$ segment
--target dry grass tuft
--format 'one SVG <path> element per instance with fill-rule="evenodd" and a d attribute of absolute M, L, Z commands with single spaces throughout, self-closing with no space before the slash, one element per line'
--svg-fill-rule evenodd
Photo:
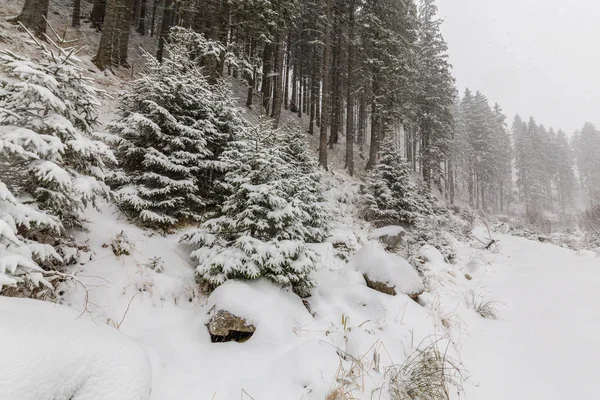
<path fill-rule="evenodd" d="M 475 311 L 482 317 L 486 319 L 498 319 L 498 316 L 496 308 L 500 303 L 496 301 L 492 301 L 484 299 L 478 292 L 474 290 L 470 290 L 465 296 L 465 302 L 467 307 L 471 308 Z"/>
<path fill-rule="evenodd" d="M 390 394 L 392 400 L 450 400 L 449 386 L 454 386 L 460 389 L 464 380 L 464 372 L 459 362 L 448 356 L 448 349 L 450 342 L 443 352 L 440 351 L 438 345 L 442 339 L 438 339 L 424 348 L 416 350 L 401 366 L 391 369 L 392 375 L 390 382 Z"/>

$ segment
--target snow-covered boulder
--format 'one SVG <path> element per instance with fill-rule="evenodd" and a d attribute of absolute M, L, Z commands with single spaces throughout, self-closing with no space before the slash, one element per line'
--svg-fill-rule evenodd
<path fill-rule="evenodd" d="M 69 308 L 51 303 L 27 299 L 17 299 L 0 296 L 0 383 L 0 399 L 25 400 L 145 400 L 150 398 L 151 378 L 151 367 L 146 351 L 115 329 L 96 324 Z"/>
<path fill-rule="evenodd" d="M 406 230 L 400 226 L 389 225 L 391 226 L 387 226 L 373 230 L 368 236 L 369 240 L 378 240 L 386 245 L 387 249 L 394 249 L 399 248 L 407 234 Z"/>
<path fill-rule="evenodd" d="M 419 250 L 419 255 L 428 263 L 435 266 L 445 265 L 445 258 L 438 249 L 431 245 L 423 245 Z"/>
<path fill-rule="evenodd" d="M 236 325 L 245 324 L 248 328 L 252 326 L 256 330 L 250 339 L 251 343 L 285 343 L 296 338 L 294 332 L 296 328 L 312 322 L 313 319 L 300 298 L 292 292 L 264 279 L 252 281 L 245 281 L 229 280 L 215 290 L 209 297 L 207 307 L 211 311 L 207 325 L 213 319 L 214 315 L 220 311 L 224 311 L 239 319 Z"/>
<path fill-rule="evenodd" d="M 358 252 L 354 256 L 348 263 L 348 267 L 359 272 L 364 276 L 368 287 L 386 294 L 394 295 L 401 293 L 405 294 L 414 299 L 420 295 L 424 290 L 424 285 L 421 279 L 415 270 L 406 260 L 399 256 L 385 251 L 380 244 L 373 242 L 369 242 Z"/>

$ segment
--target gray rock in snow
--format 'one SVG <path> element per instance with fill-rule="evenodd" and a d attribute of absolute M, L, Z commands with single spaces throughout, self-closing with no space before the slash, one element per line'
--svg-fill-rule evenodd
<path fill-rule="evenodd" d="M 255 326 L 250 323 L 243 318 L 224 310 L 218 310 L 212 317 L 207 325 L 210 334 L 213 342 L 242 341 L 249 339 L 256 330 Z"/>

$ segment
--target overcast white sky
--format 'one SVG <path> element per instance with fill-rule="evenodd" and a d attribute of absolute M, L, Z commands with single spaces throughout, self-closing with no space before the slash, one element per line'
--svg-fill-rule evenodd
<path fill-rule="evenodd" d="M 534 116 L 538 122 L 548 127 L 561 128 L 570 134 L 587 122 L 600 123 L 600 0 L 438 0 L 439 16 L 445 20 L 442 29 L 450 50 L 450 58 L 461 95 L 466 87 L 483 92 L 489 99 L 491 103 L 498 102 L 508 116 L 509 127 L 516 112 L 524 118 Z"/>

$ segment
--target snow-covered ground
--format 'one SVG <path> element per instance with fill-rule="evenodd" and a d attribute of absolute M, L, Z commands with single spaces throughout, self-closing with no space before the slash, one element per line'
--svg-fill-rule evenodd
<path fill-rule="evenodd" d="M 451 398 L 484 400 L 503 399 L 534 399 L 596 398 L 600 393 L 594 380 L 595 355 L 600 353 L 600 312 L 597 308 L 597 288 L 600 284 L 600 260 L 593 253 L 573 251 L 508 235 L 496 235 L 500 242 L 498 253 L 458 244 L 459 263 L 448 266 L 434 249 L 426 248 L 421 252 L 431 287 L 418 304 L 405 295 L 389 296 L 367 288 L 361 273 L 334 256 L 333 246 L 323 245 L 318 248 L 326 265 L 315 277 L 319 283 L 308 303 L 310 312 L 296 295 L 263 281 L 251 283 L 229 282 L 207 299 L 198 293 L 186 248 L 178 243 L 178 235 L 164 236 L 152 234 L 124 222 L 110 205 L 102 205 L 101 212 L 89 211 L 94 231 L 80 234 L 80 240 L 90 240 L 92 259 L 77 267 L 79 281 L 67 287 L 64 303 L 95 322 L 130 337 L 148 352 L 152 368 L 152 399 L 322 399 L 341 386 L 348 397 L 358 399 L 387 398 L 387 383 L 395 369 L 420 346 L 436 341 L 460 363 L 463 390 L 453 389 Z M 212 343 L 205 325 L 217 306 L 244 317 L 258 329 L 247 343 Z M 369 233 L 362 227 L 354 226 L 355 232 L 342 225 L 336 234 L 365 244 Z M 498 319 L 485 319 L 474 310 L 470 301 L 490 300 Z M 131 247 L 131 255 L 114 256 L 110 243 L 122 233 Z M 150 259 L 160 257 L 164 269 L 159 272 L 148 267 Z"/>
<path fill-rule="evenodd" d="M 0 375 L 0 399 L 38 400 L 42 399 L 65 400 L 148 400 L 151 374 L 147 354 L 140 346 L 111 328 L 95 326 L 87 317 L 69 308 L 47 302 L 25 299 L 15 299 L 4 297 L 0 299 Z"/>
<path fill-rule="evenodd" d="M 471 373 L 473 385 L 467 385 L 467 398 L 483 400 L 508 399 L 600 399 L 600 387 L 597 382 L 597 357 L 600 352 L 600 305 L 598 291 L 600 284 L 600 259 L 592 253 L 579 253 L 552 245 L 529 241 L 522 238 L 500 235 L 500 253 L 486 257 L 491 264 L 484 267 L 477 275 L 489 298 L 499 302 L 498 307 L 499 319 L 495 321 L 473 318 L 466 320 L 466 334 L 461 343 L 461 353 L 465 364 Z"/>

